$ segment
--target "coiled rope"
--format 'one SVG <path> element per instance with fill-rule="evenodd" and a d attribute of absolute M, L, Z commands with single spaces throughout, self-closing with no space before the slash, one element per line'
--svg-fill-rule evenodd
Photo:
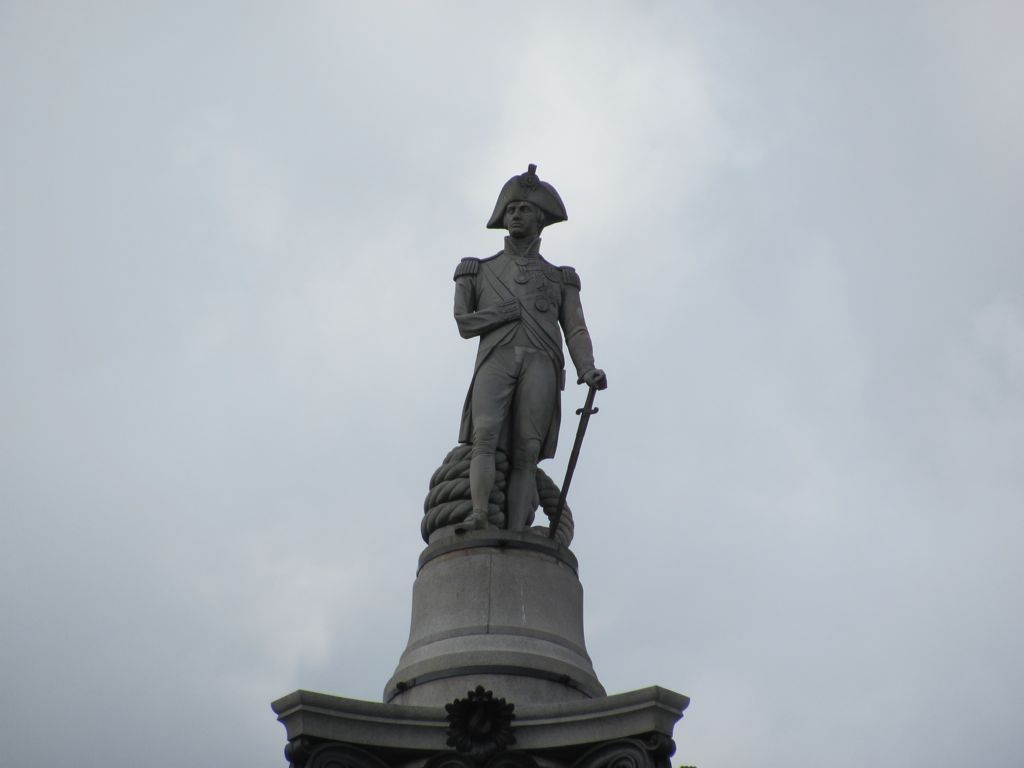
<path fill-rule="evenodd" d="M 472 510 L 472 505 L 469 484 L 469 470 L 472 445 L 458 445 L 449 452 L 438 469 L 432 475 L 424 505 L 424 516 L 421 522 L 421 536 L 428 542 L 430 534 L 441 528 L 459 523 L 468 517 Z M 506 454 L 500 450 L 496 454 L 496 469 L 494 486 L 489 499 L 488 518 L 495 527 L 504 528 L 506 523 L 505 507 L 507 479 L 509 462 Z M 543 470 L 538 469 L 536 475 L 537 493 L 534 499 L 534 507 L 540 506 L 549 520 L 553 517 L 560 492 L 559 488 Z M 570 509 L 565 505 L 554 540 L 567 547 L 573 538 L 574 525 Z M 534 515 L 532 511 L 526 525 L 533 523 Z"/>

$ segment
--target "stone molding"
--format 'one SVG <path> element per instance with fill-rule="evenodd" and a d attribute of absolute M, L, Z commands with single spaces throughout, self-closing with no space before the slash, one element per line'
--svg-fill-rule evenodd
<path fill-rule="evenodd" d="M 471 763 L 473 768 L 534 768 L 525 761 L 540 759 L 543 767 L 593 768 L 669 768 L 668 758 L 674 751 L 673 730 L 689 703 L 688 697 L 657 686 L 595 699 L 551 704 L 515 705 L 515 749 L 494 755 L 495 765 Z M 448 724 L 444 708 L 382 704 L 298 690 L 273 702 L 272 707 L 286 729 L 286 757 L 295 768 L 380 768 L 423 768 L 439 768 L 471 768 L 458 753 L 446 746 Z M 366 752 L 380 762 L 365 762 L 359 752 Z M 317 753 L 323 756 L 320 764 L 309 763 Z"/>
<path fill-rule="evenodd" d="M 461 551 L 482 548 L 495 548 L 499 550 L 523 550 L 547 555 L 569 568 L 578 575 L 578 561 L 571 550 L 537 531 L 530 529 L 523 531 L 511 531 L 498 529 L 471 531 L 464 534 L 440 539 L 428 545 L 419 556 L 417 574 L 429 562 L 441 556 Z"/>

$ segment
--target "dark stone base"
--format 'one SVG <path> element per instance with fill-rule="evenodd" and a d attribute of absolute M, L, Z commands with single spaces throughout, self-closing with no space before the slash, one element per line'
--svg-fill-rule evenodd
<path fill-rule="evenodd" d="M 671 768 L 669 759 L 674 752 L 673 729 L 689 702 L 687 697 L 657 686 L 626 693 L 582 701 L 516 706 L 512 726 L 514 742 L 509 748 L 484 756 L 461 753 L 448 746 L 448 724 L 444 708 L 372 703 L 299 690 L 272 703 L 272 707 L 286 728 L 288 744 L 284 752 L 292 768 L 613 768 Z"/>

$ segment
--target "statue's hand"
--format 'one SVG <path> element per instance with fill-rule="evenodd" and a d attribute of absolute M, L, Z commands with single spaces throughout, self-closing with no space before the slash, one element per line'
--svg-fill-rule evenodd
<path fill-rule="evenodd" d="M 603 370 L 595 368 L 589 371 L 582 376 L 581 383 L 585 383 L 589 386 L 598 390 L 603 390 L 607 388 L 607 376 Z"/>

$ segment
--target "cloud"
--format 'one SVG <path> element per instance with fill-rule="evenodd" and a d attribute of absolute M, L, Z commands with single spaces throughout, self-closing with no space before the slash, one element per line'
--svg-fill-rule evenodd
<path fill-rule="evenodd" d="M 404 648 L 426 482 L 455 439 L 475 347 L 459 338 L 451 318 L 451 273 L 461 257 L 493 254 L 501 236 L 483 227 L 501 183 L 533 161 L 564 196 L 571 219 L 544 233 L 545 256 L 577 267 L 599 362 L 609 373 L 572 488 L 590 653 L 609 691 L 661 684 L 694 696 L 677 737 L 680 763 L 855 765 L 882 755 L 893 764 L 1005 763 L 1020 752 L 1013 720 L 1021 686 L 1019 598 L 1024 312 L 1017 196 L 1020 108 L 1009 74 L 1020 70 L 1010 6 L 827 9 L 658 3 L 491 6 L 314 3 L 282 11 L 272 6 L 46 8 L 12 3 L 0 10 L 0 93 L 7 107 L 0 131 L 0 417 L 0 602 L 4 609 L 3 763 L 119 764 L 141 753 L 157 764 L 279 761 L 284 738 L 267 705 L 298 686 L 376 700 Z M 560 477 L 576 424 L 568 418 L 548 474 Z M 955 692 L 957 728 L 934 717 Z M 571 386 L 562 405 L 570 413 L 583 395 Z"/>

